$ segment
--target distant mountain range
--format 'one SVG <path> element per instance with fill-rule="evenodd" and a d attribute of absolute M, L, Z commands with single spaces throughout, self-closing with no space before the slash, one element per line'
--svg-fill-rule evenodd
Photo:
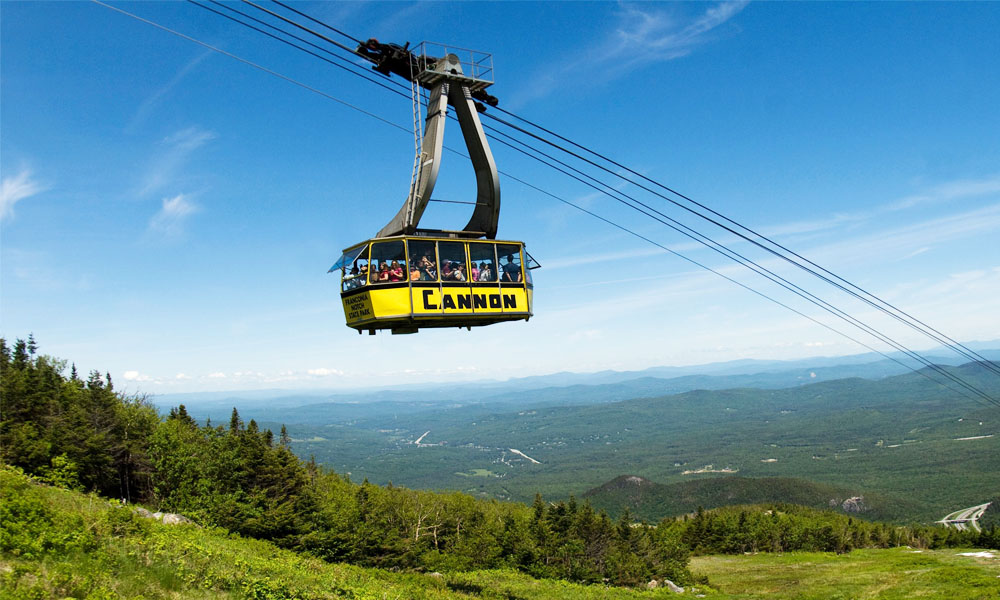
<path fill-rule="evenodd" d="M 348 423 L 289 427 L 298 442 L 292 448 L 337 470 L 376 482 L 435 489 L 457 489 L 503 498 L 529 501 L 536 491 L 556 497 L 583 493 L 624 473 L 667 485 L 718 477 L 720 471 L 754 479 L 773 477 L 805 480 L 836 487 L 810 496 L 813 507 L 836 496 L 882 497 L 873 504 L 881 518 L 935 520 L 948 512 L 983 502 L 1000 491 L 1000 410 L 928 381 L 924 374 L 909 373 L 873 381 L 856 377 L 778 389 L 695 390 L 678 394 L 652 394 L 628 400 L 570 404 L 561 395 L 554 403 L 544 390 L 524 392 L 523 404 L 515 408 L 474 404 L 405 414 L 378 414 Z M 1000 379 L 976 363 L 946 368 L 995 397 L 1000 397 Z M 690 510 L 700 503 L 708 507 L 715 491 L 692 487 L 710 495 L 687 505 L 662 505 L 661 510 Z M 565 394 L 564 388 L 552 388 L 552 393 Z M 522 459 L 514 449 L 537 462 Z"/>
<path fill-rule="evenodd" d="M 932 522 L 952 511 L 986 502 L 1000 490 L 1000 409 L 933 382 L 933 372 L 914 373 L 875 354 L 799 361 L 742 361 L 697 367 L 707 372 L 655 377 L 678 369 L 660 368 L 626 373 L 566 374 L 445 387 L 428 386 L 337 395 L 296 393 L 169 396 L 158 398 L 162 407 L 183 402 L 195 419 L 226 423 L 234 405 L 244 419 L 275 431 L 287 423 L 293 450 L 349 477 L 416 488 L 461 490 L 485 497 L 529 501 L 537 491 L 554 500 L 586 493 L 594 504 L 613 512 L 627 506 L 649 520 L 731 503 L 796 502 L 819 508 L 863 495 L 863 517 Z M 978 363 L 944 367 L 1000 399 L 1000 379 Z M 1000 358 L 1000 350 L 981 349 L 981 355 Z M 957 362 L 936 354 L 936 363 Z M 633 490 L 628 481 L 643 482 Z"/>
<path fill-rule="evenodd" d="M 638 371 L 605 371 L 593 373 L 575 373 L 567 372 L 497 381 L 491 380 L 459 384 L 427 384 L 348 392 L 267 390 L 154 395 L 153 402 L 163 412 L 182 403 L 196 418 L 228 419 L 233 407 L 237 407 L 245 418 L 292 423 L 327 423 L 348 422 L 381 414 L 406 414 L 474 404 L 490 410 L 512 409 L 528 405 L 568 405 L 610 402 L 654 395 L 674 394 L 698 389 L 715 390 L 742 388 L 778 389 L 853 377 L 876 380 L 908 372 L 904 365 L 915 362 L 901 353 L 889 353 L 898 363 L 874 352 L 840 357 L 820 357 L 791 361 L 759 360 L 748 359 L 684 367 L 655 367 Z M 972 342 L 965 344 L 989 360 L 1000 360 L 1000 339 L 990 342 Z M 967 362 L 960 356 L 939 349 L 923 355 L 936 364 L 953 366 Z"/>

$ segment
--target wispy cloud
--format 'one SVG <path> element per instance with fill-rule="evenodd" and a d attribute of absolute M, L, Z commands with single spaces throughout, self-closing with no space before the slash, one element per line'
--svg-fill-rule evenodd
<path fill-rule="evenodd" d="M 565 256 L 561 258 L 546 262 L 545 267 L 548 270 L 567 268 L 575 268 L 596 263 L 613 262 L 630 262 L 639 259 L 662 255 L 664 250 L 654 247 L 643 247 L 637 249 L 596 254 Z"/>
<path fill-rule="evenodd" d="M 977 179 L 962 179 L 937 184 L 917 193 L 874 207 L 868 210 L 848 213 L 838 213 L 824 219 L 787 223 L 763 229 L 762 233 L 770 237 L 808 234 L 833 229 L 839 229 L 846 225 L 864 222 L 890 213 L 952 201 L 995 195 L 1000 196 L 1000 175 L 991 175 Z"/>
<path fill-rule="evenodd" d="M 23 168 L 17 175 L 4 177 L 0 186 L 0 221 L 13 217 L 15 204 L 24 199 L 35 195 L 45 190 L 46 186 L 33 179 L 31 171 Z"/>
<path fill-rule="evenodd" d="M 615 21 L 603 38 L 591 46 L 592 50 L 582 53 L 576 52 L 573 57 L 561 56 L 556 63 L 543 65 L 536 76 L 529 79 L 531 85 L 509 101 L 513 105 L 519 105 L 536 98 L 543 97 L 561 87 L 571 84 L 578 87 L 582 85 L 606 84 L 643 67 L 684 57 L 711 39 L 710 33 L 740 13 L 749 2 L 743 0 L 706 5 L 702 4 L 658 5 L 643 3 L 623 4 L 615 16 Z M 703 11 L 693 18 L 677 17 L 678 7 L 696 6 Z"/>
<path fill-rule="evenodd" d="M 187 63 L 164 85 L 156 90 L 150 95 L 140 104 L 125 131 L 133 131 L 143 124 L 156 107 L 177 85 L 205 59 L 212 54 L 212 50 L 207 50 Z"/>
<path fill-rule="evenodd" d="M 175 181 L 181 168 L 192 154 L 196 150 L 217 137 L 216 133 L 196 127 L 189 127 L 178 131 L 164 138 L 161 143 L 163 150 L 153 163 L 147 172 L 140 190 L 140 195 L 148 195 L 158 191 Z"/>
<path fill-rule="evenodd" d="M 171 198 L 163 198 L 161 209 L 150 219 L 149 230 L 170 237 L 177 237 L 183 232 L 183 226 L 187 218 L 198 211 L 199 207 L 187 199 L 185 195 L 181 194 Z"/>
<path fill-rule="evenodd" d="M 924 192 L 906 197 L 882 207 L 882 212 L 897 211 L 924 205 L 959 199 L 995 194 L 1000 194 L 1000 175 L 995 175 L 980 179 L 965 179 L 952 181 L 937 185 Z"/>
<path fill-rule="evenodd" d="M 611 37 L 596 53 L 602 62 L 607 65 L 615 64 L 616 68 L 631 70 L 647 64 L 672 60 L 689 54 L 699 45 L 707 41 L 706 34 L 741 12 L 746 5 L 746 0 L 713 4 L 692 21 L 680 23 L 666 11 L 653 11 L 649 5 L 641 4 L 625 5 L 621 13 L 619 26 Z"/>

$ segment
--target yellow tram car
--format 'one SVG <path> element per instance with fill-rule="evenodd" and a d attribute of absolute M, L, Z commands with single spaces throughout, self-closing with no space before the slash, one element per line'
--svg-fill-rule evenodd
<path fill-rule="evenodd" d="M 361 331 L 391 330 L 393 334 L 414 333 L 420 328 L 463 327 L 483 326 L 506 321 L 528 320 L 532 315 L 532 294 L 531 269 L 537 265 L 519 241 L 474 240 L 423 236 L 396 236 L 370 240 L 348 248 L 333 268 L 342 270 L 342 301 L 348 326 Z"/>

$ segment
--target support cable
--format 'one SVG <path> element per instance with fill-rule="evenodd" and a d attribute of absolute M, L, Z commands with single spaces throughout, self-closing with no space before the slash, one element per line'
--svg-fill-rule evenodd
<path fill-rule="evenodd" d="M 278 0 L 271 0 L 273 3 L 283 7 L 311 21 L 339 34 L 353 41 L 358 44 L 362 44 L 362 41 L 338 29 L 333 27 L 326 23 L 298 10 L 293 7 L 283 3 Z"/>
<path fill-rule="evenodd" d="M 409 96 L 390 86 L 384 81 L 370 76 L 365 72 L 361 72 L 343 65 L 335 63 L 328 59 L 278 36 L 205 5 L 195 0 L 186 0 L 190 3 L 269 37 L 315 57 L 333 66 L 360 77 L 389 91 L 405 97 Z M 282 33 L 346 63 L 352 67 L 356 67 L 356 64 L 343 57 L 291 33 L 274 26 L 216 0 L 207 0 L 213 4 L 244 17 L 271 29 Z"/>
<path fill-rule="evenodd" d="M 361 56 L 354 49 L 330 38 L 320 33 L 310 29 L 262 6 L 256 4 L 250 0 L 241 0 L 245 3 L 261 11 L 271 15 L 287 23 L 314 35 L 352 54 Z M 353 40 L 355 38 L 349 38 Z"/>
<path fill-rule="evenodd" d="M 607 185 L 583 173 L 583 177 L 593 179 L 598 185 L 593 184 L 538 157 L 532 157 L 537 160 L 573 179 L 631 208 L 755 272 L 787 290 L 882 341 L 990 403 L 1000 407 L 1000 401 L 995 400 L 986 393 L 940 366 L 935 364 L 884 334 L 829 303 L 729 248 L 669 217 L 628 195 Z M 530 157 L 529 153 L 502 140 L 494 140 Z M 619 195 L 642 207 L 642 209 L 619 197 Z M 567 165 L 562 165 L 572 170 L 579 171 Z M 880 352 L 884 356 L 889 356 Z"/>

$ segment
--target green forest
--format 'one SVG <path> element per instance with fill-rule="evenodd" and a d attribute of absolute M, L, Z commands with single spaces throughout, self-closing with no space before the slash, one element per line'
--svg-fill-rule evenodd
<path fill-rule="evenodd" d="M 681 585 L 707 583 L 689 569 L 691 555 L 801 550 L 846 553 L 856 548 L 980 546 L 1000 549 L 1000 532 L 995 526 L 983 532 L 959 532 L 938 527 L 908 527 L 869 522 L 830 512 L 783 504 L 730 507 L 664 519 L 654 524 L 636 522 L 627 510 L 615 519 L 572 497 L 554 502 L 536 495 L 532 505 L 478 499 L 463 493 L 440 493 L 358 482 L 293 455 L 285 427 L 276 435 L 251 420 L 245 424 L 234 407 L 228 423 L 197 423 L 181 405 L 161 416 L 145 397 L 116 391 L 109 375 L 93 371 L 83 379 L 71 363 L 40 354 L 33 337 L 12 344 L 0 339 L 0 446 L 6 473 L 0 510 L 0 551 L 5 560 L 24 560 L 52 553 L 85 552 L 96 545 L 98 529 L 125 533 L 146 528 L 130 510 L 108 513 L 100 527 L 84 527 L 78 517 L 60 517 L 32 500 L 32 488 L 19 479 L 21 473 L 50 486 L 91 493 L 123 505 L 182 514 L 199 525 L 270 543 L 304 557 L 404 573 L 503 571 L 549 580 L 628 587 L 666 578 Z M 5 573 L 7 587 L 27 586 L 37 575 L 21 580 L 16 570 Z"/>
<path fill-rule="evenodd" d="M 631 400 L 609 393 L 601 404 L 586 386 L 525 391 L 519 405 L 461 403 L 404 414 L 399 403 L 338 404 L 330 403 L 261 411 L 274 429 L 287 422 L 296 454 L 383 485 L 390 481 L 410 487 L 456 489 L 482 496 L 530 503 L 536 491 L 547 497 L 581 496 L 624 475 L 641 477 L 663 486 L 647 489 L 633 511 L 650 520 L 728 504 L 792 501 L 822 508 L 832 498 L 865 497 L 863 517 L 900 523 L 934 522 L 953 510 L 982 503 L 996 494 L 1000 481 L 1000 433 L 996 410 L 930 381 L 919 372 L 871 380 L 852 378 L 774 389 L 695 390 L 665 396 L 648 380 Z M 1000 398 L 1000 379 L 978 363 L 943 368 Z M 620 498 L 589 495 L 593 504 L 617 517 Z M 582 398 L 580 406 L 565 405 L 571 392 Z M 508 449 L 517 448 L 539 463 L 513 455 Z M 782 478 L 781 486 L 752 483 Z M 412 442 L 429 430 L 421 445 Z M 662 389 L 670 388 L 670 380 L 660 380 Z M 332 415 L 349 407 L 350 414 Z M 315 416 L 306 424 L 306 410 Z"/>

